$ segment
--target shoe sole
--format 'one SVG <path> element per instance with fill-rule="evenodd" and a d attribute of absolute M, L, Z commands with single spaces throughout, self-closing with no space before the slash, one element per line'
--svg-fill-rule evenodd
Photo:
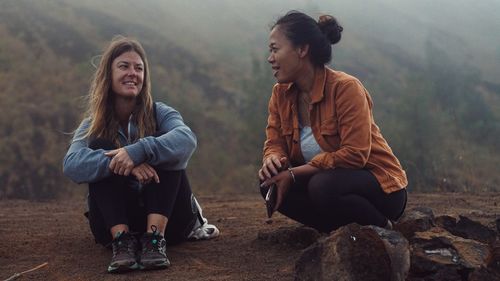
<path fill-rule="evenodd" d="M 217 227 L 213 228 L 213 232 L 205 236 L 197 237 L 199 236 L 193 235 L 189 237 L 188 235 L 188 240 L 191 241 L 197 241 L 208 240 L 213 239 L 219 236 L 220 234 L 220 232 Z"/>
<path fill-rule="evenodd" d="M 158 262 L 154 263 L 143 263 L 139 264 L 139 268 L 142 270 L 151 270 L 164 269 L 170 267 L 170 263 L 167 259 L 167 261 L 159 263 Z"/>
<path fill-rule="evenodd" d="M 107 270 L 109 274 L 110 273 L 122 273 L 131 271 L 135 270 L 140 269 L 140 265 L 136 262 L 132 264 L 123 264 L 113 265 L 109 265 Z"/>

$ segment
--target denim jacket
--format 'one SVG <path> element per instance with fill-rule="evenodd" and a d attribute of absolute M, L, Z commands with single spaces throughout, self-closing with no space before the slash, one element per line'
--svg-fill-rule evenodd
<path fill-rule="evenodd" d="M 158 130 L 162 134 L 156 137 L 150 136 L 142 138 L 137 138 L 137 128 L 135 123 L 129 121 L 129 138 L 120 128 L 119 135 L 119 140 L 122 146 L 127 151 L 135 166 L 145 162 L 153 166 L 167 170 L 181 170 L 186 168 L 188 162 L 196 147 L 197 143 L 196 136 L 184 122 L 178 111 L 160 102 L 156 102 L 156 117 Z M 89 141 L 85 136 L 90 124 L 90 120 L 86 117 L 81 123 L 75 133 L 69 149 L 64 158 L 63 163 L 63 173 L 72 180 L 77 183 L 86 183 L 99 181 L 111 175 L 112 173 L 109 168 L 110 158 L 104 154 L 106 151 L 102 149 L 93 150 L 88 147 Z"/>

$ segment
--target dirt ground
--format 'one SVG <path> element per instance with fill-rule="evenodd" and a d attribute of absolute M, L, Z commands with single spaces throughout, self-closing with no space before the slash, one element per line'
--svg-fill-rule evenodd
<path fill-rule="evenodd" d="M 15 273 L 24 271 L 48 261 L 48 266 L 21 276 L 18 280 L 187 280 L 293 280 L 295 260 L 300 256 L 301 250 L 257 239 L 258 232 L 269 232 L 282 226 L 299 225 L 278 214 L 273 217 L 272 223 L 266 223 L 265 206 L 257 195 L 219 195 L 198 198 L 204 208 L 204 215 L 221 230 L 221 236 L 213 240 L 198 242 L 188 242 L 167 248 L 167 253 L 173 265 L 169 269 L 158 271 L 140 271 L 117 275 L 106 274 L 106 268 L 112 252 L 94 243 L 86 220 L 82 214 L 85 206 L 84 198 L 77 203 L 67 201 L 33 202 L 17 200 L 13 201 L 9 200 L 0 201 L 0 280 L 5 280 Z M 493 227 L 495 219 L 500 218 L 500 193 L 478 194 L 447 193 L 433 194 L 414 194 L 410 194 L 407 208 L 418 206 L 427 206 L 432 208 L 436 214 L 463 215 Z"/>

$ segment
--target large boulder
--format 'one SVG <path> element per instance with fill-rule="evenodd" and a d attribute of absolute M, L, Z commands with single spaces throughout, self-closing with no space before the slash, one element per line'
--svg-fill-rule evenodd
<path fill-rule="evenodd" d="M 496 229 L 485 226 L 462 215 L 453 216 L 445 215 L 435 217 L 431 208 L 419 207 L 408 210 L 394 226 L 394 231 L 372 226 L 363 226 L 352 224 L 339 228 L 328 236 L 322 236 L 313 229 L 305 227 L 282 228 L 268 233 L 259 233 L 259 239 L 302 249 L 308 245 L 312 245 L 304 250 L 295 265 L 295 281 L 308 280 L 340 280 L 344 281 L 367 280 L 445 281 L 449 280 L 474 281 L 500 281 L 500 219 L 495 219 Z"/>
<path fill-rule="evenodd" d="M 373 226 L 361 226 L 354 223 L 340 228 L 327 237 L 322 239 L 303 251 L 296 263 L 295 269 L 296 271 L 295 280 L 312 280 L 317 281 L 326 280 L 352 281 L 359 280 L 383 281 L 392 280 L 405 280 L 409 269 L 409 247 L 408 242 L 400 233 Z"/>

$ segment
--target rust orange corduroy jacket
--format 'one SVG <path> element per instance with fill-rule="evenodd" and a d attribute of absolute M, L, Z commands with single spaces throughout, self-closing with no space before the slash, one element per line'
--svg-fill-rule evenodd
<path fill-rule="evenodd" d="M 366 169 L 372 172 L 380 184 L 384 192 L 389 193 L 399 190 L 407 186 L 407 176 L 400 163 L 393 153 L 374 121 L 372 110 L 372 101 L 370 95 L 358 79 L 345 73 L 325 67 L 322 71 L 317 71 L 311 96 L 310 119 L 313 134 L 323 152 L 315 156 L 309 164 L 322 169 L 332 169 L 337 167 L 357 169 Z M 266 139 L 263 151 L 265 159 L 273 154 L 282 157 L 287 157 L 293 166 L 306 164 L 301 152 L 297 101 L 298 91 L 292 82 L 288 84 L 275 84 L 269 104 L 269 111 L 268 124 L 266 128 Z"/>

